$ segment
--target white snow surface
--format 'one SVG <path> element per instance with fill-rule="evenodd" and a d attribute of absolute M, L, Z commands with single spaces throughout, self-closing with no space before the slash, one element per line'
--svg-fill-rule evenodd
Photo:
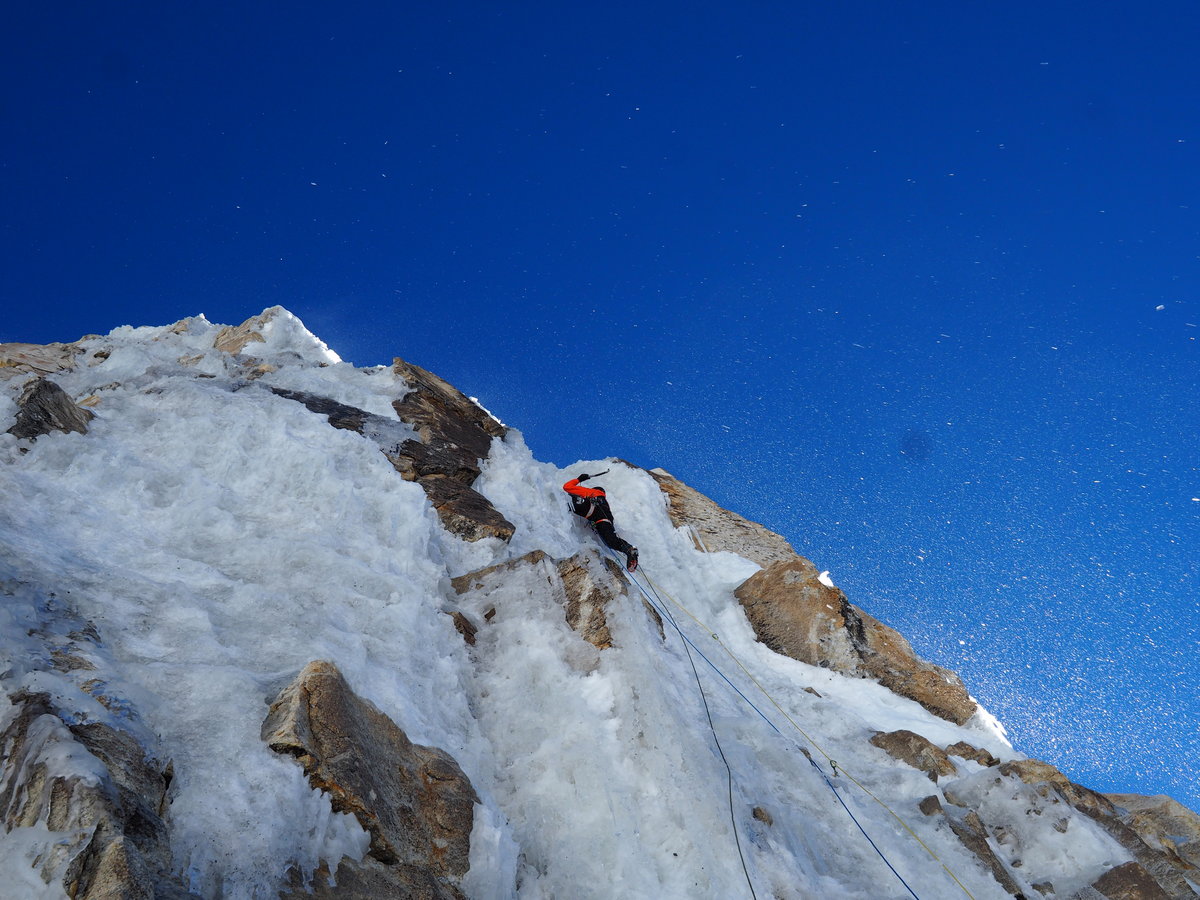
<path fill-rule="evenodd" d="M 464 892 L 472 898 L 730 898 L 751 896 L 738 848 L 759 897 L 899 898 L 912 896 L 848 816 L 843 801 L 916 896 L 963 898 L 948 868 L 977 899 L 1009 896 L 938 817 L 924 817 L 916 805 L 940 786 L 867 743 L 874 732 L 908 728 L 943 746 L 963 739 L 1004 759 L 1020 758 L 986 712 L 959 728 L 870 681 L 848 678 L 774 654 L 758 641 L 731 592 L 758 567 L 733 553 L 703 553 L 668 519 L 664 496 L 648 473 L 605 458 L 561 468 L 535 460 L 516 430 L 496 442 L 475 486 L 517 527 L 513 541 L 467 543 L 444 531 L 419 485 L 402 480 L 373 442 L 268 391 L 268 385 L 318 394 L 388 417 L 408 387 L 387 368 L 359 369 L 343 362 L 285 309 L 267 310 L 266 340 L 231 356 L 212 347 L 219 327 L 200 317 L 160 328 L 124 328 L 84 340 L 78 368 L 51 377 L 76 399 L 99 398 L 88 435 L 52 433 L 31 442 L 0 436 L 0 691 L 46 690 L 80 721 L 115 719 L 142 735 L 149 755 L 174 763 L 175 785 L 167 820 L 179 870 L 203 897 L 274 898 L 286 870 L 365 853 L 366 833 L 308 785 L 298 764 L 269 750 L 259 736 L 268 701 L 310 660 L 327 659 L 415 741 L 443 748 L 457 759 L 480 795 Z M 615 647 L 599 652 L 567 627 L 559 601 L 533 576 L 457 597 L 449 578 L 539 549 L 558 559 L 599 545 L 568 509 L 560 485 L 578 472 L 603 470 L 619 531 L 639 547 L 644 570 L 686 634 L 774 725 L 769 724 L 693 650 L 712 728 L 683 642 L 668 620 L 664 643 L 633 588 L 609 613 Z M 998 852 L 1033 874 L 1051 873 L 1062 897 L 1128 857 L 1086 817 L 1060 809 L 1028 819 Z M 50 628 L 62 610 L 94 622 L 103 643 L 96 667 L 129 709 L 107 709 L 79 687 L 80 675 L 39 669 L 33 628 Z M 0 880 L 27 898 L 63 896 L 30 868 L 54 835 L 35 826 L 0 835 Z M 959 789 L 982 805 L 1037 802 L 981 766 L 959 760 Z M 12 426 L 21 378 L 0 381 L 0 432 Z M 93 772 L 78 752 L 59 748 L 45 757 L 62 774 Z M 477 648 L 467 648 L 446 612 L 456 608 L 481 625 Z M 780 707 L 774 705 L 671 597 L 718 635 Z M 936 855 L 936 861 L 893 816 L 842 773 L 848 773 L 889 806 Z M 276 368 L 255 381 L 247 374 L 255 360 Z M 728 779 L 713 732 L 732 770 L 733 815 Z M 756 806 L 770 814 L 771 826 L 750 815 Z"/>

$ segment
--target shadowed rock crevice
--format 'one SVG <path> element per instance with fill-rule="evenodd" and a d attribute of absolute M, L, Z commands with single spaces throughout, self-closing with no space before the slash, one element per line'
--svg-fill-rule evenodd
<path fill-rule="evenodd" d="M 472 449 L 465 454 L 452 451 L 444 440 L 433 447 L 411 437 L 409 431 L 396 421 L 317 395 L 274 387 L 270 390 L 278 396 L 300 403 L 313 412 L 324 416 L 333 427 L 358 433 L 374 441 L 403 478 L 421 485 L 445 528 L 471 542 L 492 536 L 507 542 L 516 528 L 500 514 L 485 497 L 470 486 L 480 474 L 479 461 L 489 455 L 491 436 L 473 442 Z M 453 434 L 476 432 L 465 426 L 454 428 Z M 482 457 L 469 456 L 477 450 L 482 450 Z M 442 418 L 434 424 L 446 424 Z M 427 425 L 426 430 L 431 433 L 432 425 Z"/>

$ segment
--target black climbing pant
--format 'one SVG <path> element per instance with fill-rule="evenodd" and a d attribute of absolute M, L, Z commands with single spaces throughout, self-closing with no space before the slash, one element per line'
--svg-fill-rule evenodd
<path fill-rule="evenodd" d="M 609 547 L 628 556 L 629 552 L 634 548 L 630 544 L 618 536 L 611 521 L 605 520 L 593 523 L 595 529 L 605 544 Z"/>

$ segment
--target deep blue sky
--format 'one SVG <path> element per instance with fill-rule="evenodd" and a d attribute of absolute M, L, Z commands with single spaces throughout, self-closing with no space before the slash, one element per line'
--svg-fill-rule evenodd
<path fill-rule="evenodd" d="M 345 358 L 363 366 L 402 356 L 438 372 L 523 430 L 537 457 L 562 464 L 609 454 L 667 468 L 725 504 L 780 531 L 833 576 L 855 602 L 902 630 L 924 654 L 961 672 L 973 692 L 1008 725 L 1016 745 L 1096 789 L 1168 793 L 1200 809 L 1191 771 L 1200 749 L 1200 617 L 1196 547 L 1200 541 L 1200 327 L 1200 84 L 1194 58 L 1200 15 L 1193 3 L 806 3 L 430 4 L 27 4 L 9 9 L 1 42 L 0 341 L 64 341 L 124 324 L 163 324 L 198 312 L 234 324 L 274 303 L 288 306 Z"/>

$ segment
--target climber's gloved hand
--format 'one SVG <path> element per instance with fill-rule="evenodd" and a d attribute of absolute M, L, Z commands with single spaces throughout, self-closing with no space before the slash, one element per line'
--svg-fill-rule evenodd
<path fill-rule="evenodd" d="M 578 476 L 576 480 L 580 483 L 587 481 L 591 476 L 585 473 Z"/>

